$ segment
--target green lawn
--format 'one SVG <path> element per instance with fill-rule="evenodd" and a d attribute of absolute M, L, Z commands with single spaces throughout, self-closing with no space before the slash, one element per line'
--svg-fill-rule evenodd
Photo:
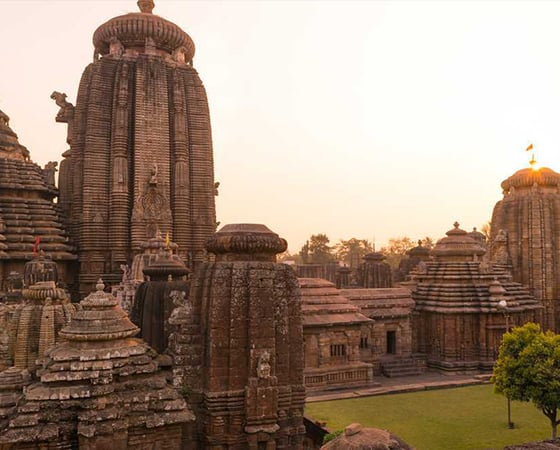
<path fill-rule="evenodd" d="M 507 406 L 505 397 L 493 393 L 492 385 L 478 385 L 460 388 L 436 390 L 314 403 L 308 403 L 306 407 L 306 415 L 318 420 L 327 422 L 327 427 L 331 430 L 341 429 L 354 421 L 366 426 L 388 429 L 419 450 L 465 450 L 502 449 L 505 445 L 550 439 L 550 426 L 547 418 L 530 403 L 512 402 L 512 420 L 516 426 L 513 430 L 507 429 Z"/>

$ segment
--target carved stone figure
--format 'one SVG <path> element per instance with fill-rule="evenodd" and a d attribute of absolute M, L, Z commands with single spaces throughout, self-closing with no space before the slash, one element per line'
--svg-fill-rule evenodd
<path fill-rule="evenodd" d="M 116 57 L 120 57 L 123 55 L 124 51 L 124 47 L 117 37 L 114 36 L 110 38 L 109 53 L 112 56 Z"/>
<path fill-rule="evenodd" d="M 270 355 L 269 351 L 264 351 L 260 356 L 258 360 L 257 369 L 257 374 L 258 378 L 262 379 L 266 379 L 270 378 L 271 374 Z"/>
<path fill-rule="evenodd" d="M 45 181 L 48 186 L 56 187 L 55 186 L 55 174 L 57 169 L 56 169 L 58 165 L 58 162 L 54 161 L 49 161 L 44 167 L 43 172 L 44 170 Z"/>

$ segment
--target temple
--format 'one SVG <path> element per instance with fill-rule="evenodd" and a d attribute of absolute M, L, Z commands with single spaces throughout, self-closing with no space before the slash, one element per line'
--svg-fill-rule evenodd
<path fill-rule="evenodd" d="M 206 91 L 193 65 L 195 49 L 192 39 L 180 27 L 153 13 L 153 0 L 138 0 L 139 11 L 112 18 L 97 28 L 93 36 L 94 60 L 82 74 L 75 106 L 58 90 L 50 95 L 59 109 L 55 121 L 67 124 L 67 143 L 56 184 L 57 161 L 39 168 L 10 126 L 9 116 L 0 110 L 0 450 L 33 449 L 87 449 L 298 450 L 322 446 L 309 436 L 309 425 L 303 417 L 306 395 L 334 389 L 376 387 L 378 378 L 417 375 L 429 370 L 444 372 L 490 372 L 504 333 L 512 327 L 532 320 L 558 332 L 560 328 L 560 174 L 545 168 L 520 170 L 502 183 L 504 197 L 494 208 L 490 240 L 477 230 L 463 231 L 457 222 L 431 249 L 418 242 L 395 271 L 380 252 L 367 253 L 362 264 L 302 264 L 294 268 L 277 262 L 277 255 L 287 250 L 287 242 L 264 225 L 244 223 L 224 226 L 217 232 L 211 131 Z M 324 448 L 411 448 L 390 432 L 352 425 Z"/>
<path fill-rule="evenodd" d="M 8 115 L 0 110 L 0 291 L 10 290 L 9 282 L 10 274 L 14 272 L 23 274 L 25 263 L 38 253 L 39 247 L 48 253 L 49 257 L 58 263 L 58 270 L 63 278 L 69 282 L 73 280 L 72 262 L 76 259 L 75 252 L 63 224 L 63 216 L 58 206 L 52 201 L 59 195 L 55 185 L 55 173 L 56 163 L 49 163 L 44 170 L 31 161 L 29 151 L 19 143 L 17 135 L 10 127 Z"/>
<path fill-rule="evenodd" d="M 560 281 L 558 276 L 560 264 L 560 247 L 556 244 L 560 239 L 560 175 L 549 168 L 536 168 L 530 167 L 518 171 L 510 177 L 502 182 L 503 199 L 496 204 L 492 215 L 490 253 L 491 259 L 505 265 L 511 269 L 514 280 L 528 286 L 534 296 L 544 304 L 543 328 L 560 332 Z"/>
<path fill-rule="evenodd" d="M 121 278 L 120 265 L 129 263 L 144 242 L 158 231 L 169 234 L 178 245 L 181 255 L 191 267 L 204 260 L 206 239 L 216 230 L 212 144 L 208 104 L 204 87 L 193 65 L 195 49 L 192 39 L 178 26 L 152 13 L 153 1 L 138 1 L 140 11 L 116 17 L 101 25 L 92 36 L 95 52 L 94 62 L 87 67 L 82 76 L 75 106 L 68 102 L 65 95 L 55 92 L 52 97 L 60 108 L 56 121 L 67 123 L 69 149 L 64 155 L 60 170 L 60 202 L 72 240 L 76 246 L 79 260 L 79 291 L 83 294 L 91 290 L 98 276 L 112 284 Z"/>

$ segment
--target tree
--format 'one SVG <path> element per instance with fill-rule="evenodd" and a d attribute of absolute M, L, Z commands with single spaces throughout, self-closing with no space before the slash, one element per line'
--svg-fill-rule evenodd
<path fill-rule="evenodd" d="M 548 331 L 544 334 L 539 325 L 532 323 L 528 323 L 521 327 L 515 328 L 511 332 L 504 335 L 498 358 L 493 372 L 494 389 L 496 393 L 502 394 L 513 400 L 526 402 L 531 401 L 549 419 L 552 430 L 552 439 L 556 438 L 558 423 L 558 408 L 560 404 L 560 336 Z"/>
<path fill-rule="evenodd" d="M 405 236 L 406 237 L 390 238 L 387 246 L 381 248 L 381 252 L 386 256 L 388 262 L 395 271 L 398 267 L 402 259 L 406 257 L 407 252 L 418 245 L 418 241 L 414 241 L 410 238 Z M 422 245 L 430 249 L 434 246 L 434 240 L 430 237 L 426 237 L 421 240 Z"/>
<path fill-rule="evenodd" d="M 295 254 L 291 254 L 287 249 L 286 251 L 278 255 L 277 256 L 277 262 L 281 263 L 288 262 L 292 261 L 293 264 L 301 264 L 302 262 L 301 254 L 299 253 Z"/>
<path fill-rule="evenodd" d="M 339 260 L 344 262 L 349 266 L 353 268 L 359 265 L 366 254 L 373 251 L 373 246 L 368 240 L 364 239 L 352 238 L 348 240 L 340 240 L 335 246 L 335 255 Z"/>
<path fill-rule="evenodd" d="M 330 241 L 326 234 L 319 233 L 311 236 L 310 238 L 302 248 L 299 253 L 303 262 L 306 263 L 323 264 L 329 262 L 334 261 L 334 256 L 332 253 L 332 248 L 328 245 Z"/>

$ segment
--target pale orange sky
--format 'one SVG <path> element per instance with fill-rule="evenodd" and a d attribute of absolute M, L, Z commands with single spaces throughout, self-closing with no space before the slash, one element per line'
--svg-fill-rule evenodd
<path fill-rule="evenodd" d="M 456 219 L 468 230 L 489 220 L 494 203 L 501 198 L 500 182 L 527 163 L 526 146 L 532 142 L 543 165 L 560 170 L 560 2 L 358 1 L 190 1 L 157 0 L 154 12 L 178 24 L 191 35 L 197 47 L 194 64 L 205 84 L 209 98 L 213 131 L 216 180 L 221 182 L 216 212 L 221 223 L 262 222 L 288 240 L 291 251 L 297 251 L 312 233 L 326 233 L 332 242 L 353 237 L 376 240 L 378 248 L 391 237 L 407 235 L 415 239 L 428 235 L 440 239 Z M 65 91 L 74 103 L 80 75 L 93 56 L 91 38 L 96 27 L 113 16 L 137 10 L 135 0 L 0 1 L 0 108 L 11 117 L 11 125 L 38 164 L 59 159 L 65 148 L 65 125 L 54 123 L 57 107 L 49 97 L 53 90 Z"/>

